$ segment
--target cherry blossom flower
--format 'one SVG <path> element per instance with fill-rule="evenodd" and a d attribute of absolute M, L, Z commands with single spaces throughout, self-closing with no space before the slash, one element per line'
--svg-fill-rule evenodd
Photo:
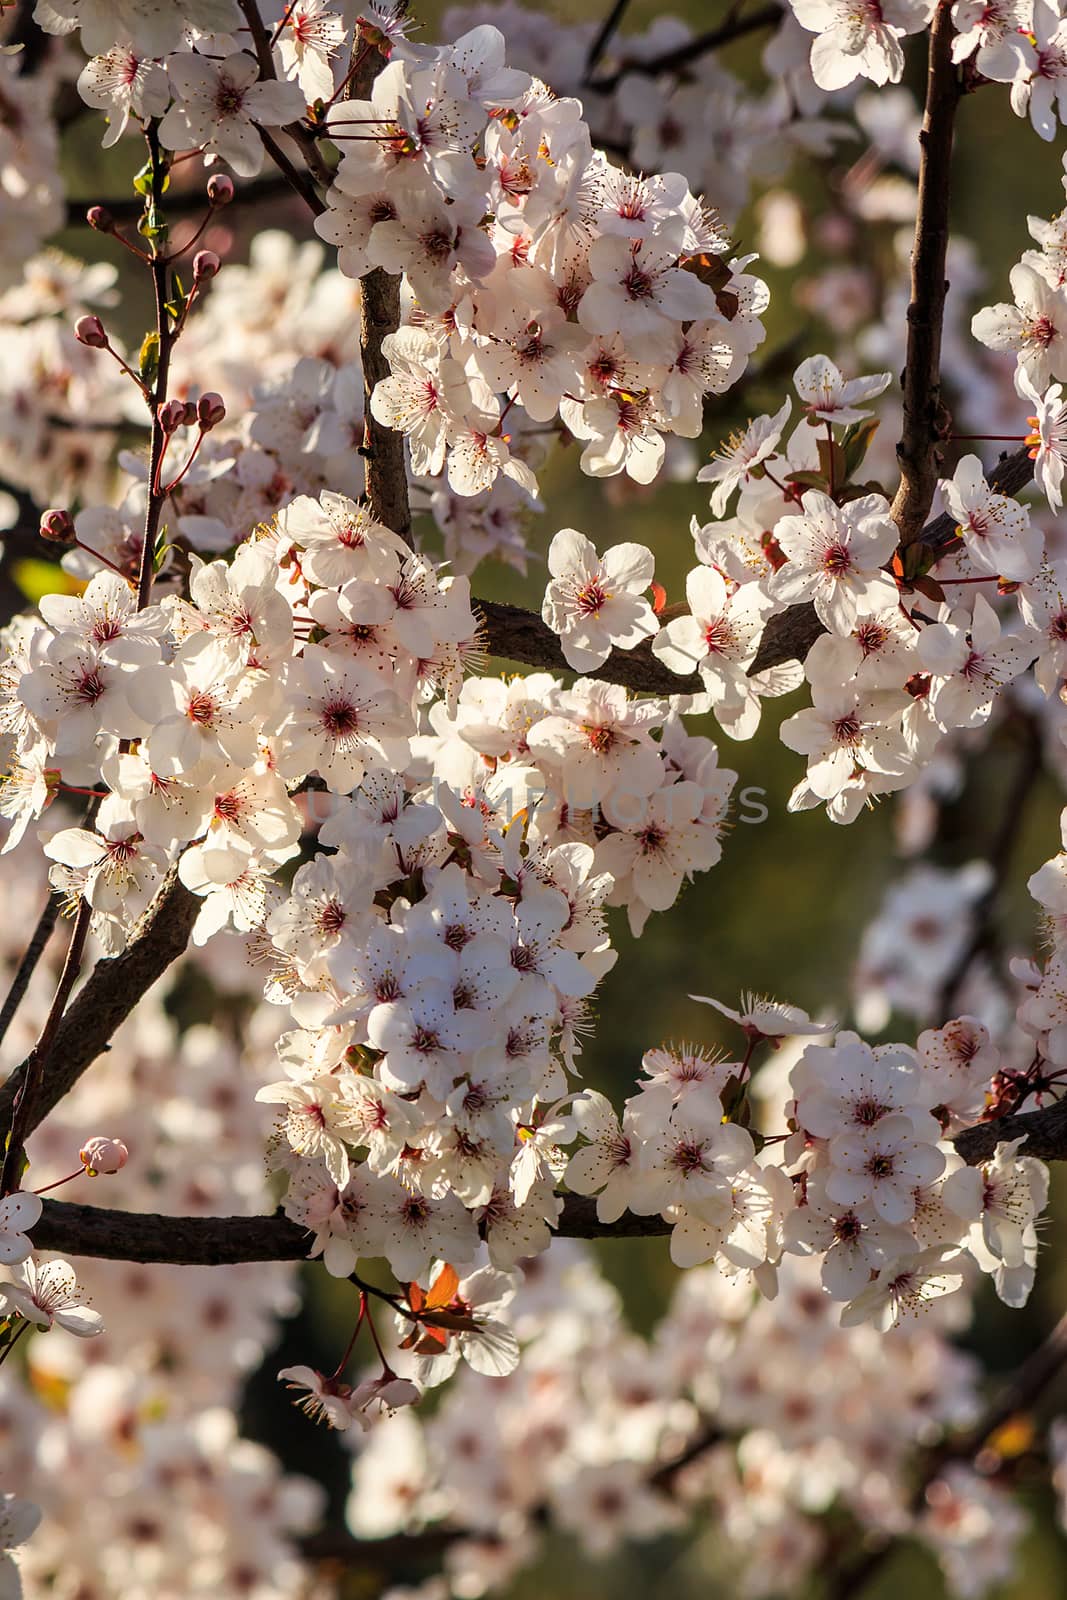
<path fill-rule="evenodd" d="M 839 1133 L 831 1139 L 828 1153 L 827 1194 L 832 1200 L 850 1205 L 870 1201 L 878 1215 L 889 1224 L 897 1225 L 907 1223 L 914 1214 L 916 1188 L 939 1177 L 946 1161 L 936 1142 L 939 1130 L 933 1118 L 904 1112 L 891 1112 L 856 1131 Z"/>
<path fill-rule="evenodd" d="M 47 1330 L 57 1326 L 79 1337 L 92 1337 L 104 1331 L 101 1315 L 86 1305 L 73 1268 L 66 1261 L 54 1260 L 40 1266 L 32 1256 L 14 1267 L 14 1282 L 0 1283 L 0 1302 L 39 1328 Z"/>
<path fill-rule="evenodd" d="M 163 117 L 171 99 L 166 73 L 156 61 L 140 57 L 130 48 L 117 45 L 105 54 L 93 57 L 82 70 L 77 81 L 78 92 L 87 105 L 109 113 L 109 126 L 103 140 L 103 148 L 116 144 L 126 130 L 131 114 L 143 119 Z"/>
<path fill-rule="evenodd" d="M 22 1590 L 18 1568 L 9 1552 L 30 1540 L 42 1520 L 42 1509 L 33 1502 L 5 1493 L 0 1499 L 0 1585 L 12 1600 L 20 1600 Z"/>
<path fill-rule="evenodd" d="M 955 0 L 951 11 L 957 32 L 952 42 L 952 57 L 957 63 L 973 57 L 978 71 L 987 79 L 1000 82 L 1011 82 L 1019 68 L 1021 46 L 1020 35 L 1025 34 L 1031 24 L 1033 12 L 1032 0 Z"/>
<path fill-rule="evenodd" d="M 858 618 L 892 606 L 896 596 L 894 581 L 880 570 L 894 551 L 899 534 L 889 515 L 889 504 L 881 495 L 865 495 L 838 508 L 826 494 L 811 489 L 802 496 L 802 515 L 782 517 L 775 525 L 774 538 L 789 560 L 768 580 L 768 589 L 775 599 L 791 604 L 811 599 L 822 623 L 833 632 L 843 635 L 852 631 Z"/>
<path fill-rule="evenodd" d="M 928 27 L 931 15 L 931 0 L 891 0 L 884 4 L 869 0 L 859 8 L 844 0 L 790 0 L 791 10 L 804 28 L 818 35 L 811 45 L 811 71 L 817 86 L 828 91 L 843 88 L 861 76 L 880 86 L 901 81 L 904 62 L 900 39 Z"/>
<path fill-rule="evenodd" d="M 329 1428 L 343 1431 L 351 1425 L 354 1418 L 350 1403 L 352 1388 L 335 1378 L 327 1378 L 315 1369 L 302 1365 L 297 1365 L 278 1370 L 277 1379 L 296 1392 L 307 1391 L 296 1403 L 313 1421 L 325 1421 Z"/>
<path fill-rule="evenodd" d="M 42 1202 L 35 1194 L 24 1192 L 15 1192 L 0 1200 L 0 1264 L 11 1265 L 26 1261 L 32 1253 L 33 1245 L 26 1232 L 39 1220 L 42 1210 Z"/>
<path fill-rule="evenodd" d="M 349 1407 L 353 1419 L 366 1429 L 371 1425 L 371 1408 L 377 1406 L 379 1413 L 392 1413 L 402 1407 L 417 1404 L 422 1396 L 417 1386 L 408 1379 L 399 1377 L 387 1368 L 379 1377 L 362 1381 L 351 1392 Z"/>
<path fill-rule="evenodd" d="M 621 328 L 636 337 L 663 330 L 672 323 L 697 321 L 717 314 L 714 292 L 694 275 L 677 268 L 677 252 L 651 241 L 604 234 L 593 242 L 587 264 L 594 280 L 583 296 L 577 312 L 580 325 L 595 335 L 611 335 Z"/>
<path fill-rule="evenodd" d="M 944 1204 L 968 1222 L 981 1237 L 968 1239 L 968 1246 L 982 1267 L 993 1271 L 999 1297 L 1014 1308 L 1026 1304 L 1034 1280 L 1037 1249 L 1036 1223 L 1048 1200 L 1049 1173 L 1044 1163 L 1032 1157 L 1018 1155 L 1025 1138 L 998 1142 L 993 1159 L 979 1167 L 965 1166 L 949 1174 L 944 1183 Z"/>
<path fill-rule="evenodd" d="M 791 409 L 792 402 L 787 398 L 780 410 L 772 416 L 764 415 L 752 421 L 744 432 L 731 436 L 725 447 L 715 453 L 711 463 L 697 473 L 697 482 L 710 482 L 716 485 L 711 497 L 711 510 L 715 517 L 723 516 L 733 490 L 738 486 L 749 482 L 756 468 L 775 453 Z"/>
<path fill-rule="evenodd" d="M 1067 295 L 1050 284 L 1046 278 L 1022 262 L 1011 268 L 1010 279 L 1015 304 L 1001 303 L 981 309 L 972 319 L 971 330 L 975 339 L 995 350 L 1016 353 L 1020 371 L 1038 391 L 1046 391 L 1053 379 L 1067 379 Z"/>
<path fill-rule="evenodd" d="M 1056 136 L 1057 118 L 1061 123 L 1067 114 L 1067 27 L 1057 7 L 1044 0 L 1034 0 L 1032 16 L 1025 34 L 1020 28 L 1015 44 L 1018 60 L 1011 92 L 1012 109 L 1021 117 L 1029 116 L 1032 126 L 1042 139 L 1050 141 Z"/>
<path fill-rule="evenodd" d="M 1063 503 L 1063 483 L 1064 465 L 1067 460 L 1067 402 L 1062 400 L 1062 384 L 1052 384 L 1041 394 L 1034 386 L 1026 372 L 1020 368 L 1016 376 L 1016 385 L 1020 393 L 1034 405 L 1036 414 L 1028 419 L 1034 431 L 1027 439 L 1034 462 L 1034 476 L 1039 489 L 1044 493 L 1052 511 L 1059 511 Z"/>
<path fill-rule="evenodd" d="M 711 997 L 690 994 L 689 999 L 710 1006 L 736 1024 L 751 1038 L 774 1038 L 817 1035 L 832 1032 L 835 1026 L 833 1022 L 815 1022 L 801 1008 L 761 995 L 749 993 L 741 996 L 741 1010 L 736 1010 Z"/>
<path fill-rule="evenodd" d="M 299 0 L 295 6 L 287 6 L 284 21 L 277 44 L 283 72 L 287 78 L 296 78 L 305 99 L 309 104 L 318 99 L 329 100 L 334 90 L 333 60 L 338 56 L 345 42 L 346 32 L 343 17 L 331 8 L 331 0 Z"/>
<path fill-rule="evenodd" d="M 603 664 L 613 648 L 630 649 L 657 631 L 658 623 L 645 595 L 652 582 L 654 567 L 653 554 L 644 546 L 630 543 L 613 546 L 600 557 L 588 538 L 570 528 L 559 531 L 554 537 L 547 556 L 551 580 L 546 589 L 542 614 L 547 625 L 560 636 L 564 656 L 572 668 L 583 673 Z"/>
<path fill-rule="evenodd" d="M 305 96 L 298 84 L 260 80 L 259 68 L 254 58 L 241 52 L 216 61 L 201 55 L 183 54 L 171 56 L 166 66 L 175 100 L 159 124 L 159 138 L 166 149 L 178 150 L 208 146 L 243 176 L 254 176 L 262 166 L 263 149 L 256 126 L 277 127 L 300 119 L 306 108 Z"/>
<path fill-rule="evenodd" d="M 906 1316 L 916 1316 L 931 1301 L 961 1288 L 964 1275 L 963 1257 L 959 1251 L 936 1246 L 925 1249 L 890 1262 L 880 1269 L 870 1284 L 850 1301 L 841 1312 L 841 1326 L 848 1328 L 870 1320 L 882 1332 L 894 1327 Z"/>
<path fill-rule="evenodd" d="M 958 530 L 977 569 L 1015 581 L 1024 581 L 1034 575 L 1041 561 L 1043 541 L 1039 530 L 1032 527 L 1028 513 L 1016 500 L 989 490 L 979 457 L 969 455 L 960 459 L 952 480 L 942 481 L 941 488 L 949 513 L 957 519 Z"/>
<path fill-rule="evenodd" d="M 810 418 L 838 424 L 851 424 L 868 417 L 871 413 L 856 404 L 878 397 L 891 383 L 891 374 L 887 372 L 846 381 L 837 367 L 827 356 L 817 355 L 804 360 L 794 372 L 794 384 Z"/>
<path fill-rule="evenodd" d="M 957 612 L 950 621 L 933 624 L 922 631 L 918 646 L 920 660 L 934 676 L 929 706 L 940 727 L 978 727 L 989 718 L 997 691 L 1024 671 L 1037 653 L 1035 631 L 1025 627 L 1014 633 L 1003 633 L 999 616 L 981 595 L 975 598 L 973 616 Z"/>

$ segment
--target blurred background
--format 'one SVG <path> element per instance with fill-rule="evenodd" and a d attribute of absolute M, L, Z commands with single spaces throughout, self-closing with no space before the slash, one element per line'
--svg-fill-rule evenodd
<path fill-rule="evenodd" d="M 891 800 L 863 814 L 847 829 L 834 826 L 820 810 L 789 817 L 785 802 L 803 767 L 777 740 L 777 723 L 802 703 L 802 694 L 766 702 L 759 736 L 740 745 L 718 735 L 721 764 L 737 770 L 740 788 L 760 789 L 769 815 L 761 824 L 736 822 L 725 838 L 722 862 L 687 889 L 674 912 L 652 918 L 639 944 L 631 938 L 623 911 L 611 912 L 619 962 L 598 991 L 597 1026 L 582 1058 L 588 1081 L 622 1103 L 646 1048 L 670 1041 L 729 1042 L 712 1012 L 686 998 L 693 991 L 734 1003 L 741 990 L 756 990 L 847 1021 L 850 1017 L 850 978 L 863 931 L 900 866 Z M 795 364 L 805 355 L 837 347 L 812 307 L 812 285 L 832 259 L 821 249 L 819 223 L 859 150 L 840 144 L 831 156 L 811 158 L 775 184 L 797 194 L 808 225 L 801 259 L 791 267 L 759 263 L 772 291 L 765 344 L 754 359 L 764 375 L 714 406 L 706 436 L 674 463 L 678 477 L 643 491 L 621 478 L 598 482 L 579 473 L 576 450 L 558 450 L 540 476 L 545 509 L 529 537 L 538 558 L 560 526 L 576 526 L 602 546 L 631 538 L 651 546 L 669 602 L 683 598 L 685 573 L 693 564 L 689 519 L 707 517 L 706 492 L 692 477 L 718 441 L 750 416 L 779 407 Z M 1062 206 L 1061 149 L 1041 143 L 1011 112 L 1005 88 L 965 97 L 960 109 L 953 221 L 972 242 L 987 281 L 980 304 L 1008 297 L 1007 273 L 1028 243 L 1026 215 L 1050 216 Z M 541 1561 L 510 1591 L 515 1600 L 577 1600 L 608 1593 L 620 1600 L 685 1600 L 729 1594 L 716 1580 L 715 1535 L 710 1527 L 696 1537 L 631 1546 L 615 1561 L 593 1567 L 562 1537 L 551 1540 Z M 307 1304 L 247 1388 L 244 1430 L 272 1445 L 288 1466 L 325 1481 L 339 1516 L 347 1486 L 347 1458 L 334 1436 L 296 1424 L 274 1376 L 287 1362 L 328 1362 L 335 1347 L 333 1304 L 344 1290 L 317 1268 L 307 1273 Z M 975 1323 L 961 1341 L 979 1355 L 996 1381 L 1037 1345 L 1067 1304 L 1067 1251 L 1062 1220 L 1050 1222 L 1034 1296 L 1024 1313 L 1009 1311 L 990 1292 L 979 1297 Z M 1015 759 L 1010 737 L 1001 732 L 967 758 L 964 792 L 945 808 L 936 840 L 924 857 L 939 866 L 957 867 L 984 854 L 998 826 Z M 1032 790 L 1018 824 L 997 916 L 1001 950 L 1030 952 L 1038 935 L 1025 879 L 1058 845 L 1059 786 L 1046 777 Z M 599 1245 L 600 1260 L 640 1332 L 652 1328 L 675 1279 L 664 1241 Z M 1022 1577 L 1001 1595 L 1053 1600 L 1067 1593 L 1067 1550 L 1050 1500 L 1035 1488 Z M 66 134 L 70 194 L 86 203 L 125 192 L 140 150 L 135 142 L 104 153 L 77 123 Z M 136 344 L 142 327 L 144 285 L 112 242 L 79 225 L 58 236 L 56 245 L 83 259 L 113 260 L 122 273 L 124 332 Z M 921 1600 L 944 1592 L 931 1559 L 904 1549 L 867 1592 L 873 1597 L 909 1593 Z M 493 563 L 480 569 L 474 593 L 539 609 L 546 573 L 537 559 L 526 577 Z M 237 236 L 231 259 L 242 259 L 251 233 L 274 225 L 313 238 L 300 203 L 283 200 L 233 220 Z M 727 8 L 689 0 L 662 7 L 649 0 L 632 0 L 620 36 L 669 12 L 699 29 L 716 23 Z M 4 550 L 5 575 L 27 592 L 51 586 L 34 562 L 48 560 L 45 546 L 14 536 Z M 720 59 L 763 91 L 762 35 L 730 45 Z M 591 0 L 532 6 L 567 23 L 599 19 L 606 7 Z M 733 231 L 740 252 L 757 248 L 760 213 L 750 204 Z M 921 99 L 924 71 L 921 41 L 910 40 L 906 82 Z M 445 5 L 421 0 L 421 38 L 437 40 Z M 352 1573 L 344 1581 L 353 1596 L 379 1593 L 380 1575 Z M 915 1039 L 914 1021 L 891 1018 L 879 1038 Z M 1067 1216 L 1067 1180 L 1054 1173 L 1053 1218 Z M 884 361 L 897 372 L 903 360 L 903 325 L 899 345 Z M 884 249 L 891 266 L 893 228 L 883 228 Z"/>

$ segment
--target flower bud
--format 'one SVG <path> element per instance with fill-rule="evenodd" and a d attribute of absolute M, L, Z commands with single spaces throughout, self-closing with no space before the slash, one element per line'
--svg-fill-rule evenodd
<path fill-rule="evenodd" d="M 126 1164 L 129 1157 L 129 1150 L 123 1141 L 103 1136 L 94 1136 L 88 1140 L 86 1144 L 79 1152 L 79 1157 L 85 1168 L 87 1175 L 92 1176 L 117 1174 Z"/>
<path fill-rule="evenodd" d="M 234 199 L 235 189 L 233 181 L 228 175 L 219 173 L 212 176 L 207 183 L 207 198 L 212 207 L 222 207 L 229 204 Z"/>
<path fill-rule="evenodd" d="M 198 412 L 196 402 L 189 400 L 184 402 L 183 413 L 183 426 L 194 426 L 198 421 Z"/>
<path fill-rule="evenodd" d="M 74 523 L 69 510 L 58 508 L 49 508 L 42 513 L 39 528 L 40 536 L 47 541 L 65 545 L 72 545 L 76 543 L 76 536 Z"/>
<path fill-rule="evenodd" d="M 210 280 L 221 270 L 221 261 L 218 255 L 213 251 L 204 249 L 197 252 L 193 259 L 192 265 L 194 282 Z"/>
<path fill-rule="evenodd" d="M 89 208 L 86 215 L 86 219 L 90 227 L 105 234 L 109 234 L 115 232 L 115 222 L 111 213 L 104 207 L 100 205 L 94 205 Z"/>
<path fill-rule="evenodd" d="M 226 414 L 225 404 L 221 396 L 214 392 L 207 392 L 200 397 L 197 408 L 197 413 L 200 427 L 206 432 L 218 425 L 224 418 Z"/>
<path fill-rule="evenodd" d="M 81 343 L 91 348 L 107 348 L 108 338 L 102 323 L 96 315 L 87 315 L 78 319 L 74 326 L 75 338 Z"/>
<path fill-rule="evenodd" d="M 169 399 L 159 406 L 157 413 L 157 418 L 164 433 L 168 435 L 172 434 L 185 424 L 185 402 L 178 399 Z"/>

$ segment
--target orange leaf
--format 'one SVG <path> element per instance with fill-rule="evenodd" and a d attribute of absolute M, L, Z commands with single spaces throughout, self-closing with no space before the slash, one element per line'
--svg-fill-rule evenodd
<path fill-rule="evenodd" d="M 424 1309 L 435 1309 L 449 1305 L 456 1296 L 459 1283 L 458 1274 L 450 1264 L 445 1262 L 431 1285 L 425 1300 Z"/>

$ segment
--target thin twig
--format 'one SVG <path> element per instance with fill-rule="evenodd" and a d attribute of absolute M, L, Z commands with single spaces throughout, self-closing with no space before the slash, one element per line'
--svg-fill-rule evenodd
<path fill-rule="evenodd" d="M 597 92 L 611 93 L 623 78 L 630 73 L 647 76 L 679 72 L 705 55 L 713 52 L 734 41 L 766 27 L 775 26 L 783 16 L 782 5 L 771 3 L 764 6 L 746 16 L 731 15 L 721 24 L 672 49 L 655 56 L 637 57 L 623 61 L 618 69 L 605 78 L 590 82 L 588 87 Z"/>
<path fill-rule="evenodd" d="M 20 1083 L 12 1101 L 10 1124 L 0 1181 L 0 1195 L 6 1196 L 18 1189 L 21 1177 L 23 1146 L 31 1126 L 30 1118 L 45 1078 L 61 1021 L 79 972 L 93 910 L 87 900 L 80 899 L 61 975 L 42 1031 L 24 1066 Z"/>
<path fill-rule="evenodd" d="M 903 432 L 896 451 L 902 478 L 890 511 L 905 546 L 921 537 L 937 485 L 939 441 L 946 430 L 940 391 L 940 351 L 947 284 L 945 277 L 949 229 L 950 174 L 956 109 L 960 95 L 959 74 L 951 53 L 954 32 L 950 0 L 939 0 L 930 34 L 926 100 L 920 139 L 921 148 L 917 212 L 911 266 L 911 297 L 907 312 L 906 362 L 903 377 Z"/>
<path fill-rule="evenodd" d="M 27 1136 L 74 1085 L 86 1069 L 107 1048 L 118 1026 L 130 1015 L 150 987 L 185 949 L 202 902 L 179 881 L 176 867 L 169 872 L 151 905 L 129 938 L 126 949 L 117 956 L 100 960 L 64 1015 L 56 1031 L 51 1070 L 29 1099 L 23 1138 Z M 29 1075 L 30 1057 L 0 1087 L 0 1127 L 10 1121 L 15 1099 Z"/>
<path fill-rule="evenodd" d="M 59 898 L 51 892 L 18 967 L 0 1013 L 0 1042 L 2 1042 L 27 990 L 34 971 L 40 960 L 55 928 L 59 913 Z"/>
<path fill-rule="evenodd" d="M 587 87 L 591 85 L 594 75 L 607 48 L 618 29 L 631 0 L 615 0 L 602 23 L 590 46 L 586 59 L 583 77 L 583 85 Z"/>
<path fill-rule="evenodd" d="M 149 489 L 138 581 L 138 609 L 143 609 L 149 602 L 154 576 L 155 551 L 165 496 L 158 489 L 159 472 L 168 438 L 160 420 L 160 409 L 167 397 L 170 363 L 174 340 L 167 304 L 168 298 L 168 273 L 165 258 L 157 240 L 152 240 L 151 270 L 158 348 L 156 375 L 149 406 L 151 418 L 151 439 L 148 478 Z M 151 171 L 151 204 L 155 211 L 161 206 L 165 191 L 165 174 L 156 122 L 153 118 L 146 123 L 146 137 L 149 148 Z"/>

